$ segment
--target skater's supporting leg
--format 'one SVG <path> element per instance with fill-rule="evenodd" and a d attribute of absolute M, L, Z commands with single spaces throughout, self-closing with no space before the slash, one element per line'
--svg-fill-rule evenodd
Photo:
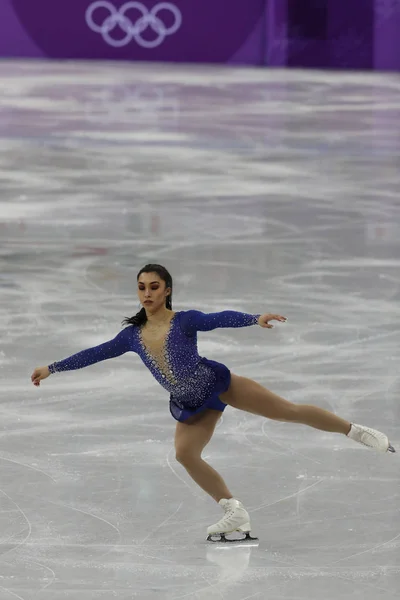
<path fill-rule="evenodd" d="M 221 400 L 231 406 L 245 411 L 275 420 L 292 422 L 304 424 L 320 430 L 341 433 L 347 435 L 350 431 L 351 423 L 326 410 L 312 405 L 294 404 L 282 398 L 250 379 L 232 374 L 231 384 L 227 392 L 221 394 Z"/>
<path fill-rule="evenodd" d="M 218 502 L 223 498 L 230 499 L 232 496 L 223 479 L 214 469 L 201 458 L 202 451 L 211 439 L 217 423 L 221 416 L 221 412 L 209 409 L 200 415 L 193 423 L 177 423 L 176 429 L 175 440 L 176 459 L 181 463 L 192 478 L 201 488 Z"/>

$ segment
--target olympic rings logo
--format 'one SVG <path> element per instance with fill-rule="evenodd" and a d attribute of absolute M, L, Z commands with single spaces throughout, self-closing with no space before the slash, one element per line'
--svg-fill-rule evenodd
<path fill-rule="evenodd" d="M 174 4 L 167 2 L 162 2 L 156 5 L 149 11 L 142 3 L 134 1 L 130 1 L 126 3 L 117 10 L 114 5 L 106 0 L 99 0 L 92 3 L 86 10 L 86 22 L 90 29 L 96 33 L 100 33 L 107 44 L 116 48 L 126 46 L 134 39 L 137 44 L 145 48 L 154 48 L 162 44 L 167 36 L 174 34 L 181 27 L 182 21 L 182 15 L 179 9 Z M 168 29 L 158 15 L 161 10 L 169 11 L 174 16 L 174 22 Z M 103 24 L 97 24 L 94 20 L 95 12 L 102 8 L 109 12 L 109 16 L 105 18 Z M 136 9 L 142 14 L 134 24 L 125 14 L 131 9 Z M 153 40 L 147 40 L 142 37 L 142 33 L 148 28 L 149 26 L 158 36 Z M 118 25 L 125 35 L 122 39 L 114 39 L 111 34 Z"/>

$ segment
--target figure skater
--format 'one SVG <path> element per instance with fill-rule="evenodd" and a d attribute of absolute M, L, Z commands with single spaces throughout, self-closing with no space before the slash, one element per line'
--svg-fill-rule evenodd
<path fill-rule="evenodd" d="M 100 345 L 79 352 L 68 358 L 34 370 L 31 379 L 35 386 L 40 386 L 40 381 L 57 372 L 80 369 L 101 361 L 119 356 L 129 351 L 137 353 L 156 379 L 170 394 L 170 412 L 177 422 L 175 436 L 176 459 L 181 463 L 193 480 L 223 508 L 224 516 L 207 530 L 209 541 L 229 541 L 225 534 L 234 533 L 243 539 L 251 538 L 250 517 L 242 503 L 234 498 L 221 476 L 202 457 L 202 452 L 211 439 L 218 421 L 227 405 L 269 419 L 307 425 L 316 429 L 343 434 L 355 441 L 381 452 L 395 452 L 386 435 L 371 428 L 355 424 L 321 408 L 312 405 L 294 404 L 282 398 L 250 379 L 233 374 L 225 365 L 199 356 L 197 346 L 197 332 L 226 327 L 234 328 L 258 325 L 264 328 L 272 328 L 271 321 L 285 322 L 286 318 L 277 314 L 247 314 L 230 310 L 208 314 L 194 310 L 173 312 L 172 307 L 173 282 L 170 274 L 162 265 L 148 263 L 137 275 L 138 295 L 142 308 L 134 317 L 124 319 L 123 324 L 127 326 L 113 339 Z"/>

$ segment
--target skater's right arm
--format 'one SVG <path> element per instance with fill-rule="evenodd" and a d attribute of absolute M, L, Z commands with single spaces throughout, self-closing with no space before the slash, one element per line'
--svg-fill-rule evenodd
<path fill-rule="evenodd" d="M 62 371 L 66 371 L 80 369 L 101 361 L 119 356 L 130 350 L 134 350 L 131 333 L 131 327 L 127 327 L 118 334 L 115 338 L 97 346 L 79 352 L 67 358 L 43 367 L 39 367 L 35 369 L 31 377 L 32 382 L 35 386 L 39 386 L 41 380 L 46 378 L 51 374 Z"/>

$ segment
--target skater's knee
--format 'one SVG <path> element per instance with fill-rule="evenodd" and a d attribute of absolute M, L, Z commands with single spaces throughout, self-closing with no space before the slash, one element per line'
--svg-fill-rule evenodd
<path fill-rule="evenodd" d="M 184 466 L 188 466 L 199 460 L 201 458 L 200 454 L 193 452 L 193 449 L 183 446 L 181 447 L 177 447 L 176 450 L 175 457 L 178 462 Z"/>
<path fill-rule="evenodd" d="M 288 403 L 285 407 L 284 414 L 283 412 L 282 418 L 278 419 L 281 421 L 288 422 L 297 422 L 301 421 L 301 406 L 292 403 Z"/>

